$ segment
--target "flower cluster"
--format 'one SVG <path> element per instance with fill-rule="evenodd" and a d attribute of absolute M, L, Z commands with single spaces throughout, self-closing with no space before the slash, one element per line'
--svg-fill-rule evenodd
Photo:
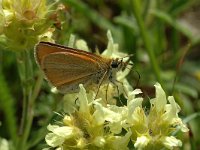
<path fill-rule="evenodd" d="M 107 149 L 116 150 L 121 149 L 125 150 L 128 149 L 128 143 L 131 141 L 136 149 L 160 149 L 164 147 L 171 149 L 178 146 L 181 146 L 182 142 L 171 135 L 179 127 L 182 132 L 187 132 L 188 128 L 184 125 L 182 121 L 178 116 L 180 108 L 171 95 L 168 99 L 168 103 L 164 92 L 160 85 L 156 84 L 155 86 L 156 90 L 156 97 L 150 100 L 151 106 L 149 113 L 147 115 L 142 106 L 143 99 L 136 96 L 142 92 L 138 89 L 128 92 L 127 105 L 121 107 L 114 105 L 103 106 L 100 99 L 93 100 L 95 94 L 87 94 L 82 84 L 80 87 L 80 91 L 78 95 L 78 107 L 74 113 L 64 116 L 62 125 L 49 125 L 47 129 L 51 132 L 46 135 L 46 141 L 49 146 L 59 149 L 67 150 L 70 149 Z"/>
<path fill-rule="evenodd" d="M 142 103 L 141 104 L 142 100 L 143 99 L 139 98 L 137 104 L 133 104 L 134 100 L 128 101 L 127 107 L 129 108 L 128 112 L 127 125 L 131 128 L 132 134 L 131 140 L 135 142 L 134 146 L 139 149 L 143 149 L 147 147 L 149 149 L 161 149 L 164 147 L 171 149 L 174 147 L 181 146 L 182 142 L 174 137 L 173 135 L 171 134 L 177 130 L 177 127 L 181 129 L 182 132 L 188 132 L 188 128 L 186 126 L 178 116 L 180 109 L 179 105 L 177 104 L 172 96 L 169 96 L 167 100 L 166 97 L 165 93 L 161 87 L 158 83 L 155 85 L 156 91 L 156 97 L 150 100 L 151 106 L 150 110 L 148 114 L 145 114 L 145 110 L 141 107 Z M 135 92 L 140 94 L 140 91 Z M 131 107 L 135 107 L 132 110 Z"/>
<path fill-rule="evenodd" d="M 95 92 L 90 90 L 87 94 L 83 85 L 80 85 L 80 93 L 76 94 L 67 95 L 63 98 L 67 101 L 66 110 L 67 114 L 63 116 L 63 120 L 61 124 L 53 125 L 48 126 L 49 133 L 47 134 L 45 139 L 48 145 L 58 150 L 88 149 L 115 150 L 128 150 L 130 146 L 134 146 L 137 149 L 161 149 L 164 147 L 170 149 L 181 146 L 183 143 L 172 134 L 179 129 L 183 132 L 187 132 L 189 130 L 178 116 L 180 108 L 172 96 L 166 97 L 165 93 L 159 83 L 155 84 L 156 94 L 155 98 L 150 99 L 151 106 L 149 112 L 146 112 L 142 106 L 143 98 L 138 95 L 142 93 L 140 89 L 133 90 L 125 78 L 129 71 L 128 69 L 117 73 L 117 79 L 124 85 L 119 85 L 120 94 L 123 94 L 127 101 L 126 105 L 120 107 L 115 104 L 113 96 L 117 96 L 116 89 L 110 84 L 106 94 L 104 85 L 100 89 L 99 96 L 95 100 Z M 118 45 L 113 42 L 110 32 L 108 32 L 109 43 L 107 49 L 103 53 L 104 57 L 122 57 L 127 55 L 117 51 Z M 75 43 L 77 49 L 78 48 L 88 50 L 87 45 L 84 41 L 80 40 Z M 105 99 L 105 94 L 109 95 L 107 101 Z"/>
<path fill-rule="evenodd" d="M 131 134 L 129 131 L 126 135 L 120 136 L 116 135 L 110 131 L 110 127 L 111 123 L 115 124 L 116 120 L 121 121 L 116 118 L 120 118 L 120 114 L 102 106 L 102 104 L 98 102 L 100 99 L 93 101 L 90 96 L 86 94 L 84 87 L 80 84 L 80 91 L 78 95 L 79 103 L 79 109 L 72 114 L 64 116 L 63 122 L 63 126 L 53 125 L 48 125 L 48 129 L 52 133 L 47 134 L 45 139 L 48 145 L 52 147 L 56 147 L 62 149 L 81 149 L 85 148 L 92 149 L 102 148 L 109 149 L 116 149 L 118 148 L 125 149 L 129 141 Z M 94 92 L 93 95 L 94 97 Z"/>
<path fill-rule="evenodd" d="M 53 31 L 53 29 L 49 28 L 50 26 L 50 22 L 48 22 L 48 18 L 47 16 L 49 12 L 48 7 L 47 5 L 46 7 L 46 0 L 2 0 L 0 3 L 0 31 L 1 39 L 4 39 L 4 41 L 1 40 L 0 42 L 10 43 L 5 45 L 9 50 L 20 51 L 29 49 L 34 47 L 34 46 L 38 41 L 42 39 L 47 40 L 51 40 L 51 36 Z M 6 42 L 5 41 L 6 38 Z"/>

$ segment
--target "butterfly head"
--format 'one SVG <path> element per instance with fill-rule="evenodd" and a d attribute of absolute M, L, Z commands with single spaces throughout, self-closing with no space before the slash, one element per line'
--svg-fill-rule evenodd
<path fill-rule="evenodd" d="M 117 71 L 121 70 L 125 70 L 125 67 L 126 69 L 128 65 L 132 65 L 134 64 L 130 63 L 130 59 L 128 59 L 128 60 L 124 62 L 123 59 L 124 58 L 115 58 L 117 59 L 113 59 L 110 66 L 111 66 L 112 69 Z M 128 56 L 129 58 L 131 57 L 129 56 Z"/>

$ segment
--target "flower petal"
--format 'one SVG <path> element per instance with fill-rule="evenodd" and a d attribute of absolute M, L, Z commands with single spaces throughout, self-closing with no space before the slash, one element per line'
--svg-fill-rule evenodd
<path fill-rule="evenodd" d="M 128 131 L 125 136 L 115 136 L 115 140 L 113 141 L 112 146 L 114 150 L 128 150 L 129 148 L 127 146 L 130 140 L 131 134 L 132 134 L 131 131 Z"/>
<path fill-rule="evenodd" d="M 148 144 L 150 141 L 150 139 L 146 136 L 142 136 L 138 137 L 134 145 L 135 147 L 136 148 L 140 150 L 140 149 L 144 149 Z"/>
<path fill-rule="evenodd" d="M 113 111 L 107 108 L 103 107 L 100 103 L 96 102 L 95 101 L 95 106 L 94 106 L 96 110 L 93 115 L 94 116 L 94 120 L 95 118 L 98 125 L 99 123 L 99 125 L 104 123 L 104 121 L 114 122 L 118 122 L 121 118 L 121 115 L 120 114 Z"/>
<path fill-rule="evenodd" d="M 48 130 L 53 132 L 55 129 L 61 127 L 57 125 L 53 125 L 49 124 L 47 127 Z"/>
<path fill-rule="evenodd" d="M 62 126 L 64 127 L 60 127 L 53 130 L 52 132 L 57 135 L 66 139 L 71 138 L 69 137 L 73 136 L 73 131 L 74 131 L 72 127 L 66 126 Z"/>
<path fill-rule="evenodd" d="M 81 40 L 77 40 L 75 44 L 77 48 L 78 49 L 82 50 L 89 51 L 89 49 L 86 42 L 85 41 L 80 39 Z"/>
<path fill-rule="evenodd" d="M 9 142 L 5 139 L 0 137 L 0 150 L 9 150 Z"/>
<path fill-rule="evenodd" d="M 48 133 L 45 138 L 46 143 L 50 146 L 52 147 L 56 147 L 62 145 L 62 143 L 63 143 L 65 139 L 53 133 Z"/>
<path fill-rule="evenodd" d="M 89 106 L 87 96 L 86 91 L 82 84 L 79 85 L 80 89 L 80 92 L 78 93 L 78 97 L 80 105 L 79 112 L 84 113 L 89 113 Z"/>
<path fill-rule="evenodd" d="M 162 109 L 163 111 L 166 104 L 167 104 L 166 95 L 164 91 L 159 83 L 157 83 L 154 85 L 156 89 L 156 98 L 151 100 L 151 104 L 155 105 L 155 107 L 157 111 L 158 112 L 162 111 Z"/>
<path fill-rule="evenodd" d="M 182 146 L 182 142 L 174 137 L 172 136 L 168 137 L 170 136 L 167 136 L 162 138 L 162 143 L 169 149 L 173 149 L 175 147 L 180 146 L 178 147 Z"/>
<path fill-rule="evenodd" d="M 107 141 L 103 138 L 105 137 L 99 136 L 97 136 L 94 140 L 93 142 L 95 146 L 102 148 L 105 144 L 106 142 Z"/>

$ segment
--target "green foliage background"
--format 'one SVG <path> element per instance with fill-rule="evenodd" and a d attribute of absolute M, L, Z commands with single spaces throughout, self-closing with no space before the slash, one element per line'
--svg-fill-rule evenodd
<path fill-rule="evenodd" d="M 146 99 L 154 95 L 154 89 L 153 85 L 158 81 L 169 95 L 173 95 L 182 109 L 181 114 L 190 129 L 189 135 L 178 134 L 184 143 L 182 149 L 190 149 L 197 150 L 200 146 L 200 136 L 199 132 L 200 122 L 199 120 L 200 98 L 200 13 L 199 9 L 200 5 L 200 0 L 140 0 L 126 0 L 122 1 L 118 0 L 95 0 L 91 1 L 87 0 L 61 0 L 52 7 L 59 8 L 61 3 L 64 7 L 55 12 L 57 17 L 54 23 L 54 38 L 57 43 L 67 45 L 71 33 L 75 34 L 77 39 L 82 37 L 87 43 L 93 52 L 97 48 L 101 51 L 105 49 L 107 44 L 106 33 L 108 29 L 112 32 L 115 42 L 119 44 L 119 49 L 124 52 L 135 55 L 131 58 L 134 63 L 133 69 L 129 76 L 129 80 L 133 87 L 137 87 L 142 89 Z M 25 149 L 30 149 L 37 150 L 45 147 L 44 137 L 47 131 L 46 126 L 56 118 L 52 111 L 60 112 L 62 109 L 62 95 L 58 94 L 50 94 L 50 89 L 47 81 L 41 82 L 42 78 L 34 59 L 33 52 L 26 54 L 33 64 L 26 64 L 34 66 L 33 73 L 28 72 L 25 82 L 20 82 L 20 75 L 18 71 L 20 68 L 17 64 L 23 58 L 22 54 L 17 54 L 13 52 L 5 50 L 1 44 L 0 60 L 0 136 L 12 141 L 22 137 L 18 134 L 20 130 L 20 125 L 23 103 L 22 104 L 23 94 L 23 87 L 33 84 L 38 87 L 42 84 L 41 88 L 35 88 L 40 91 L 35 91 L 37 97 L 33 105 L 34 115 L 33 119 L 30 123 L 32 124 L 25 141 Z M 136 72 L 136 71 L 140 74 L 140 80 Z M 21 65 L 21 69 L 26 66 Z M 147 108 L 149 103 L 145 103 Z M 50 4 L 54 2 L 49 1 Z"/>

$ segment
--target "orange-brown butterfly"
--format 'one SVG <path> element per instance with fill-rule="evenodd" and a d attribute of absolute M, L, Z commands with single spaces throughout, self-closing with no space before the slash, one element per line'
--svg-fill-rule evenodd
<path fill-rule="evenodd" d="M 47 42 L 41 42 L 36 45 L 35 52 L 35 57 L 38 64 L 43 71 L 48 81 L 54 86 L 62 93 L 74 93 L 79 91 L 79 84 L 83 84 L 86 89 L 91 86 L 97 85 L 97 92 L 102 84 L 111 82 L 115 84 L 116 82 L 116 72 L 123 69 L 127 66 L 127 62 L 123 62 L 123 59 L 117 59 L 105 58 L 95 54 L 81 50 L 71 48 Z"/>

